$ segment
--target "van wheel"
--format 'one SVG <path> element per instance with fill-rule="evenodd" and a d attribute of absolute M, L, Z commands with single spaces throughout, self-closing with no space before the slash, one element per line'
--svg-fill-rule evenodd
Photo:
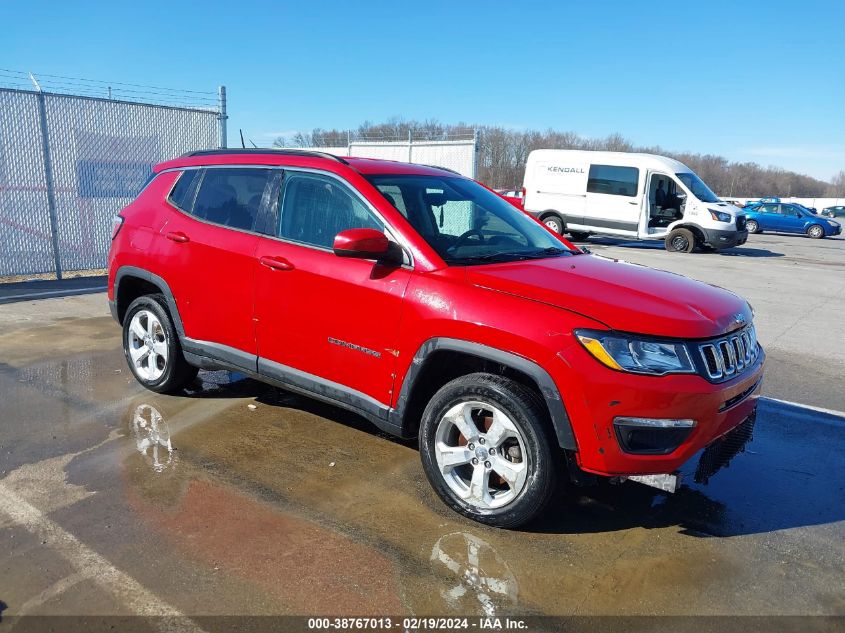
<path fill-rule="evenodd" d="M 746 227 L 749 233 L 754 234 L 759 233 L 759 226 L 756 220 L 747 220 Z"/>
<path fill-rule="evenodd" d="M 816 239 L 820 239 L 824 237 L 824 229 L 820 225 L 814 224 L 807 229 L 807 233 L 811 238 Z"/>
<path fill-rule="evenodd" d="M 683 228 L 677 228 L 670 232 L 665 239 L 665 247 L 667 251 L 674 252 L 680 252 L 689 253 L 693 251 L 695 247 L 695 238 L 693 234 L 690 230 Z"/>
<path fill-rule="evenodd" d="M 584 241 L 588 239 L 591 233 L 587 232 L 571 231 L 569 233 L 573 240 L 578 241 Z"/>
<path fill-rule="evenodd" d="M 423 413 L 419 435 L 419 445 L 423 468 L 434 490 L 450 508 L 475 521 L 503 528 L 519 527 L 542 513 L 557 486 L 557 473 L 552 450 L 553 443 L 547 431 L 547 415 L 536 394 L 513 380 L 492 374 L 474 373 L 450 381 L 434 395 Z"/>
<path fill-rule="evenodd" d="M 542 218 L 542 222 L 548 227 L 556 233 L 562 235 L 564 231 L 564 226 L 563 222 L 559 216 L 555 215 L 547 215 Z"/>
<path fill-rule="evenodd" d="M 170 393 L 178 391 L 192 382 L 198 373 L 198 369 L 188 364 L 184 357 L 176 331 L 166 307 L 166 300 L 162 294 L 141 296 L 132 302 L 127 310 L 123 324 L 123 344 L 125 356 L 130 369 L 137 380 L 146 388 L 159 393 Z"/>

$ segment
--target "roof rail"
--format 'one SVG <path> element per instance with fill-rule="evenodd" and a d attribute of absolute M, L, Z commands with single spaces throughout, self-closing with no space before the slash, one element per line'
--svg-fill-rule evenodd
<path fill-rule="evenodd" d="M 241 154 L 273 154 L 308 157 L 323 158 L 333 160 L 345 164 L 349 163 L 342 158 L 332 154 L 316 151 L 292 149 L 260 148 L 232 148 L 230 149 L 219 149 L 199 150 L 187 153 L 182 156 L 183 157 L 211 156 L 216 155 Z"/>

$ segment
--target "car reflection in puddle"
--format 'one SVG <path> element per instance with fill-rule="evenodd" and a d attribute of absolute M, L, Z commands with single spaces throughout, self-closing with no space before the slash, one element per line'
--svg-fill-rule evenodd
<path fill-rule="evenodd" d="M 480 605 L 484 615 L 493 616 L 513 608 L 518 603 L 518 584 L 515 576 L 508 565 L 488 542 L 474 535 L 464 532 L 455 532 L 439 537 L 432 550 L 431 560 L 436 572 L 442 572 L 444 568 L 453 574 L 457 580 L 453 587 L 440 589 L 441 596 L 455 613 L 475 613 Z"/>
<path fill-rule="evenodd" d="M 169 468 L 175 467 L 176 457 L 171 441 L 169 428 L 158 409 L 148 404 L 140 404 L 135 408 L 131 423 L 131 433 L 138 451 L 155 472 L 160 473 Z"/>

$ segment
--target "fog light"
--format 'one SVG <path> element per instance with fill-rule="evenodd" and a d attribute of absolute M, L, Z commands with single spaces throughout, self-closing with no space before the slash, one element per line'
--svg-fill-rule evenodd
<path fill-rule="evenodd" d="M 669 454 L 679 447 L 689 435 L 696 424 L 696 420 L 688 419 L 617 417 L 613 422 L 619 444 L 624 452 L 635 454 Z"/>

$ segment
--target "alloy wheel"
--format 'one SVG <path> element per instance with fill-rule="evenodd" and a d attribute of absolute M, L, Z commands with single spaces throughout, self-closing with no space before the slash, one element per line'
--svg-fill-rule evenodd
<path fill-rule="evenodd" d="M 528 453 L 523 435 L 508 415 L 489 403 L 478 401 L 460 402 L 451 407 L 439 421 L 435 435 L 435 453 L 437 465 L 444 480 L 452 491 L 462 499 L 476 508 L 486 510 L 502 507 L 516 499 L 525 486 L 529 470 Z"/>
<path fill-rule="evenodd" d="M 169 354 L 169 348 L 166 333 L 161 323 L 154 313 L 148 310 L 140 310 L 132 317 L 128 333 L 128 352 L 136 373 L 142 379 L 151 382 L 158 380 L 166 371 Z"/>

